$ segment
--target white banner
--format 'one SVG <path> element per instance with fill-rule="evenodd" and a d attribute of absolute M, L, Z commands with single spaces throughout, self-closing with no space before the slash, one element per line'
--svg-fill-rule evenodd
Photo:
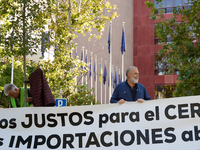
<path fill-rule="evenodd" d="M 157 100 L 145 101 L 144 103 L 130 102 L 121 105 L 117 104 L 96 105 L 84 106 L 58 107 L 38 107 L 20 108 L 0 109 L 0 150 L 43 150 L 56 149 L 60 150 L 64 149 L 83 150 L 112 150 L 110 149 L 120 150 L 124 149 L 129 150 L 200 150 L 200 96 L 193 96 L 191 97 L 186 97 Z"/>

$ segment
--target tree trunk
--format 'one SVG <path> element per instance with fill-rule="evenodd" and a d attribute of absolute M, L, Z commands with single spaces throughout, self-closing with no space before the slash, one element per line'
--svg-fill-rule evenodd
<path fill-rule="evenodd" d="M 24 76 L 24 93 L 25 91 L 24 96 L 24 107 L 27 107 L 27 90 L 26 75 L 26 44 L 27 46 L 26 42 L 27 38 L 26 40 L 26 31 L 25 27 L 26 25 L 25 21 L 26 17 L 26 2 L 27 4 L 26 0 L 24 0 L 23 15 L 23 62 Z"/>

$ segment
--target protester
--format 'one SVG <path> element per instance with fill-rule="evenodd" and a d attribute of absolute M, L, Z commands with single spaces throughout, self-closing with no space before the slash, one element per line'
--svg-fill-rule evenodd
<path fill-rule="evenodd" d="M 7 96 L 11 97 L 11 99 L 10 106 L 14 108 L 19 107 L 24 107 L 24 88 L 19 88 L 13 84 L 9 83 L 11 84 L 6 84 L 4 87 L 4 94 Z M 27 92 L 27 106 L 30 106 L 31 105 L 33 100 L 30 89 L 28 87 Z"/>
<path fill-rule="evenodd" d="M 124 102 L 131 101 L 136 101 L 140 103 L 144 102 L 146 100 L 151 100 L 151 98 L 148 93 L 146 89 L 142 84 L 138 83 L 139 77 L 139 72 L 137 67 L 133 66 L 132 66 L 128 68 L 126 72 L 126 76 L 127 80 L 117 85 L 113 93 L 111 98 L 110 103 L 116 103 L 123 104 Z"/>

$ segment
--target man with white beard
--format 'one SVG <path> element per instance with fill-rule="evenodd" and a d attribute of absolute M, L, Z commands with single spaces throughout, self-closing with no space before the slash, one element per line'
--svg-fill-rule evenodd
<path fill-rule="evenodd" d="M 146 89 L 142 84 L 138 83 L 139 77 L 139 72 L 137 67 L 133 66 L 132 66 L 128 68 L 126 72 L 126 76 L 127 80 L 117 85 L 114 91 L 110 100 L 110 103 L 116 103 L 123 104 L 124 102 L 131 101 L 136 101 L 140 103 L 144 102 L 146 100 L 151 100 L 151 98 L 148 93 Z"/>

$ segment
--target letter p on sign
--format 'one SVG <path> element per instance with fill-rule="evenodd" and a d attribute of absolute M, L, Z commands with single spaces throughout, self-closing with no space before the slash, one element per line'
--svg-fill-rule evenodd
<path fill-rule="evenodd" d="M 62 107 L 67 106 L 67 100 L 65 99 L 56 99 L 56 105 L 54 106 L 58 107 Z"/>

